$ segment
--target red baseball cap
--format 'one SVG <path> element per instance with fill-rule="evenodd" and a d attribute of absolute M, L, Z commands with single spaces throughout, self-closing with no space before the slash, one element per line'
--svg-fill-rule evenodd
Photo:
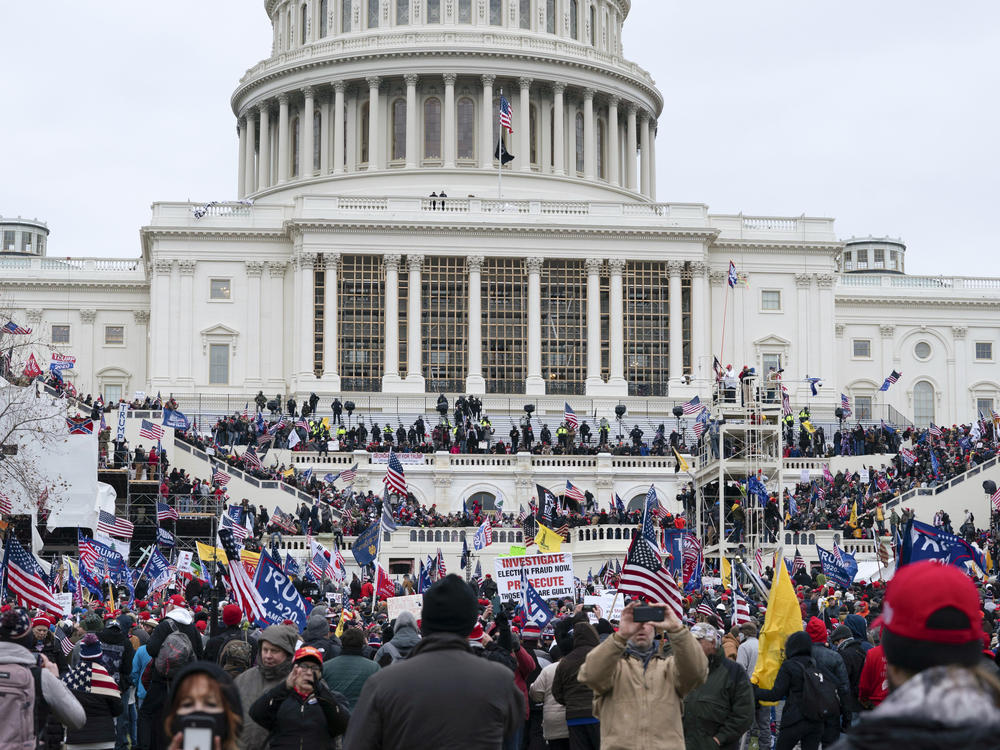
<path fill-rule="evenodd" d="M 317 648 L 310 646 L 303 646 L 296 651 L 294 655 L 293 663 L 297 663 L 306 659 L 312 659 L 322 666 L 323 662 L 323 653 Z"/>
<path fill-rule="evenodd" d="M 892 634 L 908 639 L 948 644 L 980 643 L 982 634 L 982 617 L 976 587 L 965 573 L 953 566 L 926 561 L 904 566 L 898 570 L 887 585 L 882 614 L 878 621 Z"/>

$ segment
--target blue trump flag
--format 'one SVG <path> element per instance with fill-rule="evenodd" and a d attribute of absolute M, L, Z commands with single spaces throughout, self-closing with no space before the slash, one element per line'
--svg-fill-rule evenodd
<path fill-rule="evenodd" d="M 281 624 L 285 620 L 294 621 L 300 633 L 305 629 L 307 615 L 304 602 L 292 582 L 282 570 L 280 564 L 271 557 L 266 551 L 262 551 L 254 580 L 254 585 L 261 597 L 265 619 L 263 625 Z"/>
<path fill-rule="evenodd" d="M 901 549 L 898 563 L 900 567 L 911 563 L 930 560 L 963 568 L 967 562 L 973 562 L 982 570 L 986 571 L 985 555 L 959 536 L 945 532 L 928 524 L 912 520 L 903 527 Z"/>
<path fill-rule="evenodd" d="M 162 553 L 158 550 L 154 550 L 148 559 L 142 571 L 141 575 L 145 576 L 149 582 L 149 592 L 154 592 L 166 586 L 172 578 L 169 563 Z"/>
<path fill-rule="evenodd" d="M 835 583 L 845 588 L 849 588 L 859 568 L 853 556 L 835 547 L 833 552 L 828 551 L 817 545 L 816 547 L 818 556 L 821 563 L 824 575 Z"/>
<path fill-rule="evenodd" d="M 665 529 L 664 532 L 666 551 L 672 556 L 668 566 L 670 573 L 675 577 L 682 573 L 683 551 L 683 540 L 685 531 L 677 529 Z"/>
<path fill-rule="evenodd" d="M 190 427 L 190 422 L 186 416 L 181 412 L 167 409 L 163 409 L 163 420 L 162 425 L 183 431 L 187 431 Z"/>
<path fill-rule="evenodd" d="M 299 565 L 290 555 L 286 553 L 284 571 L 288 576 L 301 576 L 301 569 Z"/>
<path fill-rule="evenodd" d="M 365 530 L 357 537 L 352 549 L 352 553 L 355 559 L 360 566 L 365 566 L 371 564 L 378 552 L 379 540 L 379 533 L 381 525 L 381 520 L 376 520 L 369 528 Z"/>

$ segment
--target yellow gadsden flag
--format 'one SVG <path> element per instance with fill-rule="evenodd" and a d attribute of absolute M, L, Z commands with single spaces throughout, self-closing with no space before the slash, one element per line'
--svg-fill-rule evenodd
<path fill-rule="evenodd" d="M 728 582 L 732 581 L 731 565 L 727 558 L 722 557 L 721 560 L 720 570 L 721 574 L 721 579 L 724 585 Z"/>
<path fill-rule="evenodd" d="M 672 448 L 673 452 L 677 462 L 677 466 L 680 471 L 687 472 L 691 469 L 688 464 L 684 458 L 680 455 L 676 448 Z"/>
<path fill-rule="evenodd" d="M 546 527 L 539 523 L 538 526 L 539 530 L 534 540 L 540 552 L 547 553 L 556 553 L 560 552 L 563 537 L 554 531 Z"/>
<path fill-rule="evenodd" d="M 856 500 L 853 504 L 849 520 L 849 524 L 854 527 L 858 527 L 858 504 Z"/>
<path fill-rule="evenodd" d="M 216 561 L 225 564 L 229 562 L 223 549 L 208 545 L 201 542 L 196 542 L 198 555 L 202 562 L 205 563 Z"/>
<path fill-rule="evenodd" d="M 764 624 L 759 636 L 759 651 L 755 669 L 750 681 L 764 689 L 772 688 L 784 656 L 785 643 L 789 635 L 802 630 L 802 618 L 798 600 L 786 566 L 778 549 L 778 562 L 775 567 L 776 573 L 769 594 Z M 777 705 L 772 702 L 765 705 Z"/>

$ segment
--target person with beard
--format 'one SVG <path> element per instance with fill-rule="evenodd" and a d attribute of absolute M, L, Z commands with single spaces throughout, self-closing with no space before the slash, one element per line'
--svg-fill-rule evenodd
<path fill-rule="evenodd" d="M 259 636 L 259 653 L 257 665 L 237 677 L 235 683 L 243 709 L 243 729 L 239 744 L 240 750 L 263 750 L 267 745 L 269 731 L 250 718 L 249 709 L 259 698 L 276 686 L 283 683 L 292 670 L 292 660 L 299 635 L 294 628 L 282 625 L 274 625 L 266 628 Z"/>

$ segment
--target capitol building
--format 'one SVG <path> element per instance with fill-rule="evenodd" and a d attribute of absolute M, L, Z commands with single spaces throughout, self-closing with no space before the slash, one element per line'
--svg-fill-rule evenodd
<path fill-rule="evenodd" d="M 352 399 L 372 414 L 431 411 L 437 394 L 481 393 L 488 411 L 517 413 L 530 400 L 542 414 L 560 414 L 566 400 L 581 414 L 613 417 L 614 405 L 668 419 L 674 405 L 710 391 L 714 362 L 781 370 L 795 408 L 805 403 L 828 419 L 846 393 L 857 417 L 952 424 L 1000 406 L 996 351 L 1000 329 L 1000 279 L 908 275 L 903 241 L 882 237 L 840 238 L 830 217 L 724 215 L 699 202 L 661 202 L 655 167 L 665 99 L 647 71 L 627 58 L 621 39 L 630 0 L 268 0 L 263 5 L 273 29 L 273 48 L 238 81 L 231 99 L 239 160 L 232 202 L 155 202 L 134 259 L 56 258 L 45 224 L 10 218 L 0 220 L 2 284 L 14 318 L 78 361 L 68 375 L 78 390 L 115 400 L 138 392 L 172 394 L 183 404 L 233 411 L 257 393 Z M 510 104 L 510 132 L 500 124 L 501 97 Z M 886 393 L 878 389 L 894 369 L 902 376 Z M 735 288 L 727 283 L 730 261 L 740 277 Z M 499 142 L 513 159 L 501 167 Z M 823 380 L 813 397 L 807 377 Z"/>

